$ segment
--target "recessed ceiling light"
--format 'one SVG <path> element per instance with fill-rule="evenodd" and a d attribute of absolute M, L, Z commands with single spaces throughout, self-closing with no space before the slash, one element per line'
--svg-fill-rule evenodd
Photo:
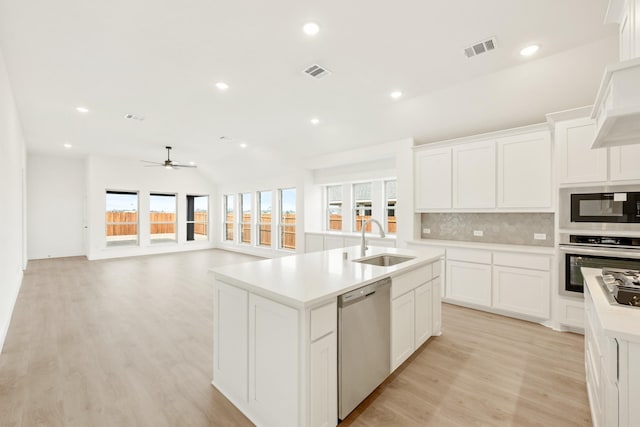
<path fill-rule="evenodd" d="M 135 120 L 140 121 L 144 121 L 145 117 L 143 116 L 132 114 L 126 114 L 124 117 L 127 119 Z"/>
<path fill-rule="evenodd" d="M 308 22 L 303 26 L 303 30 L 306 35 L 312 36 L 316 35 L 319 31 L 319 29 L 320 29 L 318 24 L 314 22 Z"/>
<path fill-rule="evenodd" d="M 63 146 L 65 149 L 69 149 L 72 148 L 72 144 L 68 143 L 64 143 Z"/>
<path fill-rule="evenodd" d="M 196 164 L 194 161 L 190 161 L 189 163 L 192 167 L 193 166 Z"/>
<path fill-rule="evenodd" d="M 520 51 L 520 55 L 525 56 L 530 56 L 534 54 L 538 51 L 540 46 L 538 45 L 531 45 L 524 48 Z"/>
<path fill-rule="evenodd" d="M 246 148 L 247 146 L 247 144 L 245 143 L 240 143 L 240 147 L 242 148 Z"/>
<path fill-rule="evenodd" d="M 320 121 L 318 118 L 312 118 L 311 120 L 310 118 L 310 123 L 314 125 L 318 125 Z"/>
<path fill-rule="evenodd" d="M 89 112 L 89 109 L 85 107 L 79 106 L 75 108 L 77 112 L 85 114 Z"/>
<path fill-rule="evenodd" d="M 399 99 L 403 95 L 401 91 L 394 91 L 389 95 L 394 99 Z"/>
<path fill-rule="evenodd" d="M 224 82 L 217 82 L 215 85 L 219 90 L 224 91 L 228 89 L 230 87 Z"/>

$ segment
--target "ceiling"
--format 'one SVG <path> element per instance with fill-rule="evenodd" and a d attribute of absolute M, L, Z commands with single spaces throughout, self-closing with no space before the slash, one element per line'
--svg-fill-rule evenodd
<path fill-rule="evenodd" d="M 273 1 L 155 0 L 113 0 L 106 2 L 71 0 L 0 0 L 0 41 L 30 151 L 63 155 L 103 155 L 163 161 L 165 144 L 174 146 L 172 157 L 183 162 L 196 161 L 215 180 L 223 181 L 247 166 L 268 173 L 275 165 L 297 164 L 312 156 L 412 137 L 420 143 L 544 121 L 544 113 L 590 104 L 594 100 L 604 65 L 617 60 L 616 27 L 603 24 L 608 0 L 460 0 L 456 1 L 400 0 L 394 2 L 281 0 Z M 464 47 L 495 35 L 498 49 L 468 60 L 463 53 Z M 320 81 L 304 75 L 301 70 L 316 62 L 333 73 Z M 317 21 L 321 31 L 312 38 L 301 32 L 304 22 Z M 531 58 L 520 57 L 520 48 L 538 42 L 541 51 Z M 395 101 L 388 96 L 392 90 L 402 90 L 403 97 Z M 224 93 L 214 87 L 221 80 L 230 87 Z M 145 117 L 143 121 L 124 119 L 127 113 Z M 90 113 L 78 114 L 76 106 L 86 106 Z M 314 116 L 321 121 L 315 126 L 309 122 Z M 67 151 L 62 146 L 67 142 L 74 146 Z"/>

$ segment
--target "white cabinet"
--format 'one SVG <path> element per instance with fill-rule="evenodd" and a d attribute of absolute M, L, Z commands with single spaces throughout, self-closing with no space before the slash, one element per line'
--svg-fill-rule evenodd
<path fill-rule="evenodd" d="M 551 208 L 551 178 L 552 174 L 551 155 L 551 142 L 549 132 L 534 132 L 497 139 L 498 166 L 497 171 L 497 208 Z"/>
<path fill-rule="evenodd" d="M 266 425 L 293 426 L 299 425 L 298 412 L 298 312 L 294 309 L 250 293 L 249 302 L 249 361 L 248 365 L 249 383 L 249 406 L 260 422 Z"/>
<path fill-rule="evenodd" d="M 595 134 L 596 128 L 595 122 L 588 117 L 555 123 L 555 140 L 557 160 L 558 183 L 564 184 L 607 181 L 607 148 L 591 149 Z"/>
<path fill-rule="evenodd" d="M 409 292 L 401 296 L 392 300 L 391 307 L 391 370 L 393 371 L 399 366 L 413 353 L 414 347 L 414 341 L 415 327 L 414 323 L 415 315 L 414 311 L 415 305 L 414 292 Z"/>
<path fill-rule="evenodd" d="M 313 402 L 310 409 L 311 422 L 310 425 L 314 427 L 331 427 L 335 426 L 337 417 L 337 345 L 336 332 L 333 332 L 311 343 L 310 350 L 310 401 Z"/>
<path fill-rule="evenodd" d="M 440 335 L 441 321 L 440 276 L 440 260 L 427 266 L 421 267 L 396 277 L 392 278 L 391 301 L 391 372 L 399 366 L 419 347 L 427 341 L 432 335 Z"/>
<path fill-rule="evenodd" d="M 216 386 L 225 390 L 228 397 L 235 402 L 248 402 L 248 374 L 247 370 L 248 358 L 248 292 L 225 284 L 221 282 L 216 282 L 214 294 L 215 307 L 218 309 L 214 311 L 214 377 Z"/>
<path fill-rule="evenodd" d="M 493 307 L 499 309 L 510 311 L 521 314 L 543 319 L 548 319 L 550 316 L 550 273 L 547 271 L 542 271 L 510 267 L 493 266 Z"/>
<path fill-rule="evenodd" d="M 482 142 L 469 143 L 453 146 L 452 151 L 453 177 L 452 185 L 453 189 L 452 195 L 454 208 L 495 208 L 495 182 L 495 141 L 480 141 Z"/>
<path fill-rule="evenodd" d="M 414 292 L 414 303 L 415 307 L 414 311 L 415 317 L 415 323 L 414 340 L 416 348 L 422 345 L 433 333 L 433 298 L 432 283 L 430 282 L 417 287 Z"/>
<path fill-rule="evenodd" d="M 324 239 L 323 235 L 311 234 L 306 233 L 305 236 L 305 252 L 309 253 L 310 252 L 318 252 L 324 250 Z"/>
<path fill-rule="evenodd" d="M 447 260 L 446 266 L 447 270 L 446 275 L 447 280 L 446 291 L 447 298 L 476 305 L 488 307 L 491 305 L 491 264 L 480 264 L 458 261 L 451 261 Z"/>
<path fill-rule="evenodd" d="M 326 235 L 325 237 L 324 235 L 324 250 L 328 250 L 340 248 L 345 247 L 344 240 L 344 238 L 340 236 L 330 236 Z"/>
<path fill-rule="evenodd" d="M 451 208 L 451 182 L 452 178 L 451 171 L 451 148 L 441 148 L 439 149 L 423 149 L 415 152 L 415 180 L 414 184 L 415 190 L 415 209 L 419 211 L 433 209 L 446 209 Z"/>
<path fill-rule="evenodd" d="M 630 145 L 614 147 L 610 147 L 610 180 L 613 181 L 636 180 L 640 180 L 640 144 L 636 145 Z"/>

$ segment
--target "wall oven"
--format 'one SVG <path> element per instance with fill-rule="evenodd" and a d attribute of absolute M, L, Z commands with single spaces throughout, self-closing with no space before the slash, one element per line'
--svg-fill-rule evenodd
<path fill-rule="evenodd" d="M 578 235 L 561 233 L 560 238 L 560 295 L 583 298 L 583 279 L 581 271 L 581 267 L 602 268 L 616 268 L 634 270 L 640 270 L 640 237 L 629 237 L 594 235 Z"/>

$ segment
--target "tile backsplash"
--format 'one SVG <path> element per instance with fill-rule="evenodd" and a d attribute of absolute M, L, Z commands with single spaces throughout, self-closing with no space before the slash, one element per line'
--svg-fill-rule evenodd
<path fill-rule="evenodd" d="M 421 218 L 421 239 L 431 239 L 492 243 L 513 244 L 550 247 L 554 247 L 554 213 L 422 213 Z M 534 234 L 546 234 L 546 240 L 534 240 Z M 481 232 L 483 236 L 476 236 L 473 232 Z M 430 233 L 424 233 L 425 229 L 430 229 Z"/>

